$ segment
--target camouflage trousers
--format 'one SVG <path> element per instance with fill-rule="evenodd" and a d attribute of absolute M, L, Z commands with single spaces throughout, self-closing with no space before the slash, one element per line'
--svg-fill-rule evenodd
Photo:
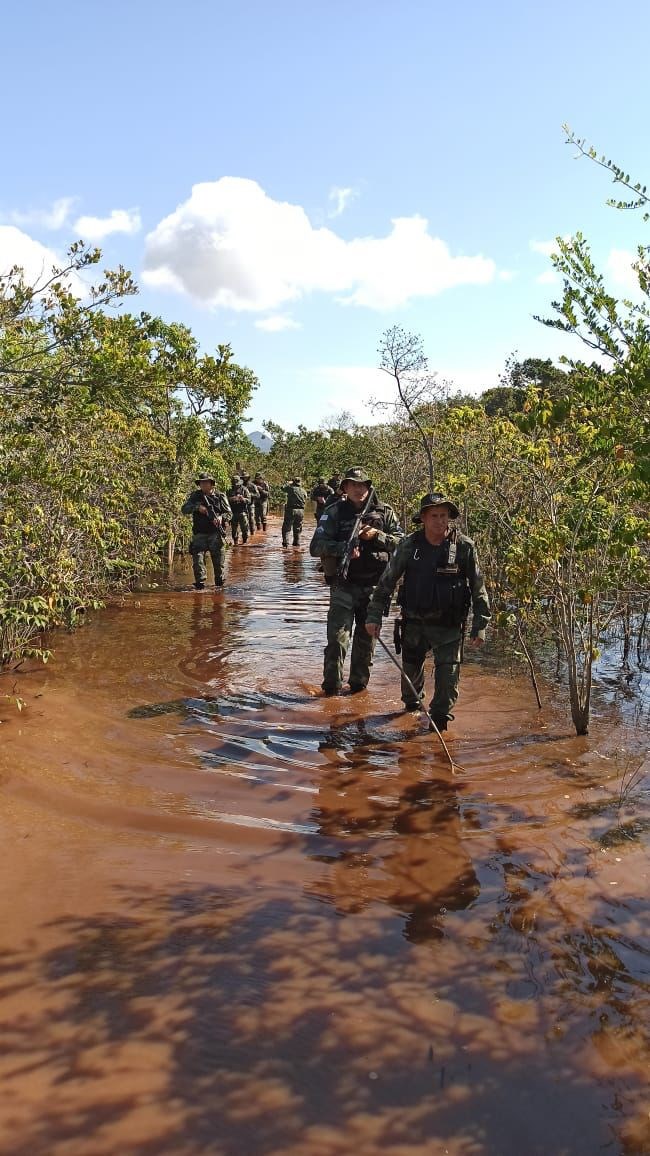
<path fill-rule="evenodd" d="M 404 671 L 419 694 L 423 693 L 425 681 L 425 662 L 428 652 L 432 650 L 434 661 L 434 692 L 429 709 L 431 715 L 437 720 L 450 718 L 452 709 L 458 699 L 459 689 L 461 646 L 461 627 L 443 627 L 420 618 L 405 620 L 402 639 L 402 663 Z M 402 701 L 408 706 L 414 703 L 413 691 L 402 678 L 401 689 Z"/>
<path fill-rule="evenodd" d="M 233 542 L 238 542 L 238 531 L 241 530 L 242 540 L 246 543 L 249 533 L 248 510 L 244 507 L 239 508 L 233 508 L 233 512 L 231 528 Z"/>
<path fill-rule="evenodd" d="M 209 552 L 212 560 L 215 582 L 223 582 L 223 564 L 225 549 L 224 541 L 219 533 L 207 534 L 196 533 L 192 536 L 190 549 L 192 555 L 194 579 L 196 583 L 205 583 L 207 576 L 205 560 L 205 553 Z"/>
<path fill-rule="evenodd" d="M 366 615 L 373 588 L 335 581 L 330 587 L 330 602 L 327 620 L 327 643 L 324 652 L 323 690 L 330 691 L 339 689 L 343 682 L 343 666 L 352 635 L 349 682 L 351 687 L 360 688 L 366 686 L 369 680 L 375 646 L 375 640 L 368 635 L 365 629 Z"/>
<path fill-rule="evenodd" d="M 256 529 L 262 529 L 266 530 L 267 526 L 268 504 L 268 498 L 255 499 L 254 504 L 254 513 Z"/>
<path fill-rule="evenodd" d="M 293 545 L 299 545 L 300 541 L 300 535 L 303 527 L 304 509 L 285 509 L 282 527 L 282 541 L 284 546 L 288 545 L 288 540 L 289 532 L 292 531 L 293 535 Z"/>

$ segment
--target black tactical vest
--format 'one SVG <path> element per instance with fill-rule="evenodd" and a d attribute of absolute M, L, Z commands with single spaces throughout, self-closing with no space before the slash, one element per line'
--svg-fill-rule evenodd
<path fill-rule="evenodd" d="M 463 567 L 460 563 L 458 545 L 454 534 L 450 535 L 439 545 L 430 545 L 422 531 L 416 536 L 414 553 L 407 565 L 400 600 L 404 616 L 425 617 L 445 627 L 461 626 L 472 600 Z"/>
<path fill-rule="evenodd" d="M 361 552 L 360 557 L 351 561 L 348 570 L 347 581 L 359 585 L 375 585 L 381 576 L 389 560 L 389 554 L 385 546 L 378 544 L 376 540 L 366 541 L 360 539 L 358 543 Z M 346 541 L 351 534 L 358 512 L 349 500 L 341 500 L 339 507 L 339 523 L 337 539 Z M 364 516 L 361 524 L 375 528 L 381 532 L 385 532 L 385 506 L 377 502 Z"/>
<path fill-rule="evenodd" d="M 200 501 L 196 501 L 196 507 L 192 512 L 193 526 L 193 534 L 214 534 L 216 530 L 213 519 L 223 517 L 226 512 L 226 506 L 220 494 L 214 491 L 208 495 L 200 491 Z M 198 512 L 198 505 L 203 505 L 210 511 L 207 516 Z"/>

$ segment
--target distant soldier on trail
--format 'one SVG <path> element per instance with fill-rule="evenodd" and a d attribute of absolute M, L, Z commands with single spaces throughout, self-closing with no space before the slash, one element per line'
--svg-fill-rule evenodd
<path fill-rule="evenodd" d="M 312 490 L 310 496 L 311 500 L 315 503 L 314 515 L 317 522 L 323 512 L 327 499 L 335 493 L 326 482 L 324 478 L 320 478 L 317 484 Z"/>
<path fill-rule="evenodd" d="M 293 546 L 299 546 L 304 517 L 304 511 L 307 499 L 307 493 L 302 487 L 301 478 L 296 475 L 289 484 L 284 487 L 287 496 L 284 509 L 284 517 L 282 525 L 282 545 L 285 549 L 289 544 L 288 539 L 289 531 L 293 533 Z"/>
<path fill-rule="evenodd" d="M 327 619 L 327 644 L 325 648 L 322 689 L 326 695 L 339 695 L 342 686 L 344 661 L 352 637 L 349 683 L 351 694 L 364 690 L 369 680 L 375 643 L 365 630 L 366 614 L 373 588 L 382 574 L 392 552 L 403 537 L 394 509 L 379 500 L 365 471 L 357 466 L 347 471 L 341 483 L 343 495 L 327 506 L 318 524 L 310 544 L 310 554 L 321 559 L 326 581 L 330 587 L 330 602 Z"/>
<path fill-rule="evenodd" d="M 258 530 L 266 531 L 270 489 L 269 484 L 259 471 L 255 476 L 254 481 L 257 491 L 257 496 L 254 501 L 255 523 Z"/>
<path fill-rule="evenodd" d="M 205 553 L 210 552 L 214 571 L 215 586 L 220 587 L 224 585 L 223 564 L 225 550 L 226 528 L 232 517 L 230 505 L 225 495 L 216 490 L 216 479 L 210 475 L 202 473 L 195 481 L 196 490 L 191 493 L 180 511 L 185 515 L 191 515 L 193 520 L 193 532 L 190 547 L 193 563 L 194 585 L 197 590 L 205 589 L 207 574 L 205 562 Z"/>
<path fill-rule="evenodd" d="M 250 481 L 251 475 L 247 472 L 241 474 L 243 486 L 247 489 L 250 496 L 250 500 L 247 512 L 249 526 L 249 530 L 251 535 L 255 532 L 254 505 L 257 495 L 257 486 Z"/>
<path fill-rule="evenodd" d="M 326 497 L 324 504 L 324 508 L 326 508 L 342 496 L 341 484 L 342 482 L 342 475 L 339 473 L 335 473 L 326 483 L 332 492 L 331 494 Z"/>
<path fill-rule="evenodd" d="M 248 513 L 248 506 L 250 499 L 248 491 L 244 486 L 239 476 L 234 475 L 231 480 L 231 486 L 226 495 L 232 509 L 232 535 L 233 545 L 238 543 L 238 533 L 241 529 L 243 543 L 247 542 L 249 534 Z"/>
<path fill-rule="evenodd" d="M 419 696 L 424 693 L 426 656 L 430 650 L 434 653 L 435 687 L 429 710 L 431 718 L 439 731 L 444 731 L 453 716 L 451 710 L 458 699 L 463 640 L 468 610 L 472 608 L 471 646 L 482 647 L 490 614 L 489 602 L 474 542 L 448 523 L 459 516 L 458 506 L 441 493 L 430 493 L 421 498 L 419 515 L 413 519 L 422 526 L 400 543 L 376 587 L 368 608 L 366 630 L 374 641 L 379 635 L 384 607 L 401 577 L 403 581 L 398 600 L 402 609 L 402 625 L 396 636 L 396 646 L 400 637 L 404 671 Z M 420 709 L 413 691 L 403 678 L 401 692 L 406 711 Z"/>

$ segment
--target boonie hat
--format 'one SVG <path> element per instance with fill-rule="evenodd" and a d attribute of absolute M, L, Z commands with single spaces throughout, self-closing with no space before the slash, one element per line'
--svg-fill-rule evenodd
<path fill-rule="evenodd" d="M 202 473 L 195 480 L 196 485 L 206 481 L 210 482 L 216 485 L 216 479 L 210 475 Z"/>
<path fill-rule="evenodd" d="M 369 485 L 372 484 L 367 472 L 362 467 L 352 467 L 346 471 L 341 482 L 341 487 L 348 481 L 362 482 Z"/>
<path fill-rule="evenodd" d="M 414 515 L 413 521 L 418 523 L 421 522 L 421 514 L 426 509 L 434 507 L 447 506 L 449 510 L 449 517 L 453 519 L 460 517 L 460 512 L 456 504 L 440 492 L 433 492 L 423 496 L 420 501 L 420 508 L 418 514 Z"/>

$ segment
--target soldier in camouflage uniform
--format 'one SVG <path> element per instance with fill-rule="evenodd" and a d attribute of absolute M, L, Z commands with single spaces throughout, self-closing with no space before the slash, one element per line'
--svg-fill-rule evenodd
<path fill-rule="evenodd" d="M 254 504 L 258 495 L 257 486 L 250 481 L 251 476 L 250 473 L 242 473 L 242 482 L 249 494 L 250 499 L 247 511 L 250 535 L 254 535 L 255 529 Z"/>
<path fill-rule="evenodd" d="M 315 504 L 314 514 L 317 523 L 324 510 L 325 506 L 328 499 L 335 496 L 333 490 L 326 482 L 324 478 L 320 478 L 317 484 L 312 490 L 310 495 L 311 499 Z"/>
<path fill-rule="evenodd" d="M 327 621 L 327 644 L 324 652 L 323 691 L 328 695 L 339 694 L 343 681 L 343 666 L 352 635 L 352 643 L 349 680 L 350 693 L 362 692 L 369 680 L 375 643 L 365 631 L 366 612 L 372 591 L 402 535 L 394 509 L 380 502 L 374 491 L 359 531 L 346 578 L 339 575 L 340 565 L 357 517 L 364 507 L 370 494 L 371 483 L 366 472 L 357 466 L 347 471 L 341 483 L 342 496 L 327 506 L 318 524 L 310 545 L 310 554 L 321 559 L 326 581 L 330 587 L 330 602 Z"/>
<path fill-rule="evenodd" d="M 257 491 L 257 497 L 254 503 L 256 528 L 266 531 L 270 489 L 268 483 L 264 478 L 262 474 L 258 472 L 255 476 L 254 481 Z"/>
<path fill-rule="evenodd" d="M 246 542 L 249 534 L 248 509 L 250 498 L 248 491 L 244 486 L 239 476 L 235 475 L 231 480 L 231 486 L 226 495 L 232 509 L 232 538 L 233 544 L 238 544 L 238 533 L 241 529 L 242 541 Z"/>
<path fill-rule="evenodd" d="M 423 526 L 401 542 L 375 589 L 368 609 L 366 631 L 375 640 L 379 635 L 384 608 L 399 581 L 403 579 L 399 600 L 402 608 L 402 643 L 403 669 L 420 697 L 424 691 L 426 655 L 430 649 L 434 654 L 435 686 L 429 712 L 439 731 L 445 730 L 458 697 L 462 641 L 468 610 L 472 608 L 471 646 L 482 646 L 490 614 L 489 602 L 473 541 L 448 524 L 460 514 L 453 502 L 440 493 L 429 493 L 421 499 L 419 515 L 414 520 Z M 418 710 L 418 702 L 403 678 L 401 691 L 406 710 Z"/>
<path fill-rule="evenodd" d="M 214 570 L 215 586 L 223 586 L 223 562 L 225 551 L 226 528 L 232 516 L 230 506 L 225 495 L 215 490 L 216 482 L 212 476 L 202 473 L 194 482 L 199 488 L 191 493 L 180 511 L 185 515 L 191 515 L 193 519 L 193 532 L 190 548 L 193 560 L 194 584 L 196 589 L 204 589 L 207 576 L 205 561 L 205 553 L 210 552 Z"/>
<path fill-rule="evenodd" d="M 307 493 L 302 487 L 300 477 L 294 477 L 291 483 L 284 487 L 287 496 L 284 511 L 284 517 L 282 527 L 282 544 L 284 548 L 289 547 L 288 536 L 291 530 L 293 534 L 293 545 L 297 547 L 300 543 L 300 536 L 303 526 L 305 504 L 307 500 Z"/>

